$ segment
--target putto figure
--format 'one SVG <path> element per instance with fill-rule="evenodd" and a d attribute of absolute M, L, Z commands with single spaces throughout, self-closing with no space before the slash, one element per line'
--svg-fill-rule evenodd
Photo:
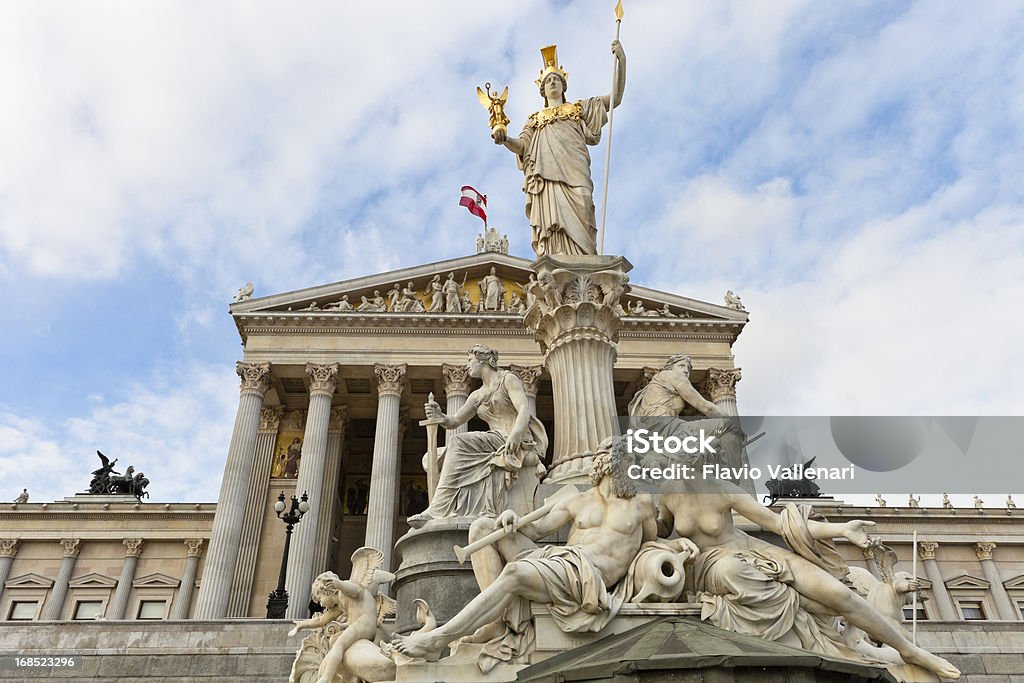
<path fill-rule="evenodd" d="M 354 657 L 355 646 L 363 641 L 372 646 L 386 634 L 377 632 L 384 618 L 395 614 L 395 602 L 378 592 L 378 586 L 395 580 L 395 575 L 381 569 L 383 558 L 381 551 L 368 547 L 361 547 L 352 554 L 352 573 L 349 580 L 342 580 L 333 572 L 322 573 L 313 581 L 311 595 L 324 609 L 323 613 L 311 619 L 297 621 L 288 635 L 293 636 L 303 629 L 320 629 L 338 623 L 328 637 L 329 648 L 318 666 L 317 683 L 332 683 L 339 672 L 345 680 L 386 680 L 375 676 L 367 676 L 365 669 L 379 668 L 388 669 L 391 664 L 374 646 Z M 310 661 L 310 643 L 304 642 L 298 653 L 290 680 L 298 682 L 316 661 Z"/>
<path fill-rule="evenodd" d="M 534 484 L 542 471 L 541 459 L 545 454 L 548 441 L 545 429 L 539 420 L 532 415 L 522 382 L 516 374 L 499 368 L 497 351 L 483 345 L 475 345 L 468 353 L 469 376 L 482 379 L 482 386 L 470 394 L 462 408 L 453 416 L 444 415 L 437 403 L 426 403 L 425 408 L 427 418 L 443 418 L 442 428 L 453 429 L 478 416 L 489 424 L 489 431 L 467 432 L 454 435 L 445 450 L 437 487 L 430 505 L 423 513 L 407 518 L 410 525 L 417 529 L 431 519 L 456 516 L 496 515 L 508 506 L 508 489 L 522 476 L 530 476 Z M 528 495 L 532 503 L 532 490 Z"/>
<path fill-rule="evenodd" d="M 573 102 L 565 101 L 568 73 L 559 65 L 556 45 L 542 48 L 543 68 L 537 83 L 544 101 L 544 108 L 529 117 L 519 137 L 510 139 L 501 127 L 492 132 L 493 139 L 517 155 L 518 164 L 524 175 L 523 189 L 526 195 L 526 213 L 532 228 L 531 243 L 537 255 L 596 255 L 596 218 L 588 147 L 598 144 L 611 107 L 617 107 L 621 101 L 625 85 L 626 60 L 621 44 L 614 40 L 611 49 L 616 58 L 616 92 Z"/>

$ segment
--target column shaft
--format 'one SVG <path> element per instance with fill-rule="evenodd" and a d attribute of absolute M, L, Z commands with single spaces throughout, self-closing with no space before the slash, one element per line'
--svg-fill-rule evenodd
<path fill-rule="evenodd" d="M 252 463 L 263 398 L 269 386 L 270 374 L 269 364 L 239 363 L 235 367 L 242 380 L 240 398 L 220 491 L 196 612 L 197 619 L 216 619 L 225 618 L 237 563 L 244 520 L 247 494 L 252 470 Z"/>
<path fill-rule="evenodd" d="M 0 597 L 2 597 L 5 584 L 8 579 L 15 554 L 16 554 L 19 541 L 16 539 L 0 539 Z"/>
<path fill-rule="evenodd" d="M 922 558 L 927 578 L 931 582 L 932 592 L 935 598 L 935 602 L 939 612 L 940 620 L 955 621 L 962 621 L 962 616 L 953 604 L 936 561 L 935 556 L 939 543 L 932 541 L 922 541 L 918 547 L 919 554 Z"/>
<path fill-rule="evenodd" d="M 471 390 L 472 379 L 468 373 L 468 366 L 444 363 L 442 367 L 446 399 L 445 413 L 450 416 L 456 414 L 464 405 Z M 446 443 L 450 443 L 450 439 L 457 433 L 463 433 L 468 431 L 468 422 L 454 429 L 445 429 Z"/>
<path fill-rule="evenodd" d="M 273 458 L 273 451 L 280 420 L 284 411 L 282 406 L 262 408 L 259 430 L 257 435 L 249 489 L 247 496 L 239 553 L 231 589 L 227 615 L 231 617 L 247 617 L 259 543 L 266 510 L 268 487 Z"/>
<path fill-rule="evenodd" d="M 139 557 L 141 553 L 142 539 L 125 539 L 124 543 L 128 551 L 125 557 L 120 577 L 111 603 L 106 612 L 106 618 L 113 620 L 119 620 L 124 619 Z"/>
<path fill-rule="evenodd" d="M 327 438 L 325 474 L 321 493 L 319 494 L 320 504 L 320 511 L 319 528 L 317 535 L 319 541 L 316 545 L 313 571 L 314 577 L 318 574 L 334 568 L 328 566 L 329 555 L 332 544 L 332 533 L 336 514 L 339 514 L 339 498 L 338 487 L 341 468 L 341 446 L 343 435 L 339 432 L 330 432 Z"/>
<path fill-rule="evenodd" d="M 446 400 L 445 414 L 450 416 L 456 414 L 465 404 L 469 394 L 465 394 L 447 393 Z M 455 434 L 468 432 L 468 422 L 453 429 L 445 429 L 446 445 L 450 440 Z"/>
<path fill-rule="evenodd" d="M 183 620 L 188 618 L 188 613 L 196 578 L 202 543 L 202 539 L 189 539 L 184 542 L 188 547 L 188 554 L 178 593 L 175 597 L 171 610 L 169 618 Z"/>
<path fill-rule="evenodd" d="M 336 387 L 338 365 L 309 365 L 307 371 L 311 378 L 309 408 L 295 493 L 300 497 L 304 491 L 310 495 L 309 509 L 295 528 L 288 561 L 286 587 L 289 597 L 287 616 L 290 620 L 307 617 L 314 570 L 323 486 L 326 464 L 327 441 L 332 397 Z"/>
<path fill-rule="evenodd" d="M 384 552 L 384 569 L 392 571 L 392 557 L 399 471 L 398 453 L 400 404 L 406 368 L 405 364 L 397 366 L 376 365 L 375 370 L 379 380 L 379 397 L 371 475 L 371 484 L 367 517 L 365 544 Z"/>
<path fill-rule="evenodd" d="M 545 364 L 551 375 L 554 395 L 555 421 L 556 426 L 553 465 L 557 467 L 585 453 L 593 453 L 605 438 L 618 434 L 612 371 L 616 353 L 613 345 L 603 340 L 590 338 L 577 340 L 554 348 L 548 353 Z"/>
<path fill-rule="evenodd" d="M 1008 594 L 1003 584 L 1003 580 L 993 558 L 993 554 L 996 544 L 992 542 L 979 542 L 974 544 L 975 552 L 981 564 L 985 577 L 990 583 L 990 587 L 1000 620 L 1017 621 L 1019 614 Z"/>
<path fill-rule="evenodd" d="M 64 557 L 49 598 L 44 606 L 41 618 L 43 620 L 61 620 L 65 600 L 70 580 L 72 576 L 76 562 L 80 543 L 79 539 L 61 540 L 64 550 Z"/>

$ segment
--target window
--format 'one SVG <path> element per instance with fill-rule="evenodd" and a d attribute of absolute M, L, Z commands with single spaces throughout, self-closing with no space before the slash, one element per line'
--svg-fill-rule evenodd
<path fill-rule="evenodd" d="M 1021 615 L 1021 618 L 1024 619 L 1024 601 L 1022 601 L 1017 603 L 1018 608 Z"/>
<path fill-rule="evenodd" d="M 960 609 L 964 620 L 985 620 L 986 618 L 981 601 L 968 601 L 959 601 Z"/>
<path fill-rule="evenodd" d="M 29 621 L 34 620 L 37 612 L 39 603 L 36 601 L 14 601 L 11 606 L 8 620 L 24 620 Z"/>
<path fill-rule="evenodd" d="M 903 607 L 903 617 L 905 621 L 913 621 L 913 610 L 911 605 L 907 605 Z M 922 604 L 919 602 L 917 606 L 917 620 L 920 621 L 927 620 L 927 615 Z"/>
<path fill-rule="evenodd" d="M 92 620 L 103 616 L 104 606 L 102 600 L 80 600 L 76 602 L 74 613 L 72 618 L 75 620 Z"/>
<path fill-rule="evenodd" d="M 137 619 L 144 620 L 157 620 L 164 619 L 166 611 L 166 601 L 144 600 L 139 603 Z"/>

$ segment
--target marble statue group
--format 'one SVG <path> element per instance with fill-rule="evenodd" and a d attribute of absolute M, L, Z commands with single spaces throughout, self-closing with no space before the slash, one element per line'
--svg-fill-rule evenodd
<path fill-rule="evenodd" d="M 625 81 L 625 53 L 617 41 L 612 44 L 616 73 L 614 93 L 572 102 L 566 100 L 568 77 L 553 46 L 542 50 L 543 66 L 538 83 L 545 107 L 530 116 L 518 137 L 508 138 L 502 119 L 492 110 L 493 140 L 513 152 L 524 175 L 526 211 L 538 260 L 523 293 L 524 323 L 541 346 L 555 396 L 554 440 L 534 414 L 518 375 L 500 367 L 498 351 L 478 343 L 467 351 L 467 373 L 482 383 L 455 413 L 447 416 L 432 399 L 424 407 L 426 422 L 451 430 L 445 446 L 424 455 L 424 470 L 439 472 L 427 509 L 407 520 L 419 538 L 455 519 L 469 522 L 466 547 L 479 592 L 440 625 L 421 595 L 414 600 L 420 629 L 387 633 L 382 621 L 395 607 L 377 588 L 396 579 L 382 564 L 380 549 L 362 548 L 353 556 L 353 577 L 345 582 L 330 572 L 317 577 L 312 593 L 326 609 L 320 617 L 296 622 L 295 630 L 314 630 L 301 646 L 290 680 L 302 683 L 373 681 L 398 680 L 447 680 L 432 671 L 417 678 L 417 668 L 446 660 L 477 667 L 481 680 L 500 666 L 526 665 L 537 647 L 536 613 L 542 609 L 563 632 L 601 633 L 629 603 L 698 604 L 701 619 L 717 627 L 819 653 L 889 667 L 898 677 L 925 672 L 954 680 L 960 673 L 953 665 L 915 645 L 898 620 L 903 598 L 918 587 L 912 577 L 895 573 L 890 555 L 880 580 L 852 573 L 832 544 L 837 537 L 862 548 L 879 548 L 868 521 L 833 524 L 814 516 L 809 506 L 786 505 L 780 512 L 763 506 L 747 491 L 727 481 L 688 479 L 656 494 L 641 491 L 626 472 L 637 461 L 618 432 L 611 373 L 620 318 L 647 314 L 640 301 L 624 309 L 622 297 L 629 291 L 626 259 L 596 254 L 593 193 L 588 146 L 598 144 L 609 109 L 621 103 Z M 707 399 L 691 384 L 692 359 L 681 353 L 668 358 L 629 403 L 629 418 L 651 422 L 663 430 L 691 430 L 695 423 L 676 419 L 685 409 L 702 415 L 698 422 L 722 437 L 722 453 L 692 457 L 742 462 L 745 436 L 734 413 Z M 462 312 L 462 286 L 453 273 L 436 273 L 426 288 L 426 312 Z M 479 282 L 481 310 L 496 311 L 503 305 L 506 289 L 493 270 Z M 376 291 L 360 310 L 399 310 L 414 297 L 412 282 L 404 290 L 395 284 L 388 301 Z M 736 527 L 736 515 L 784 538 L 785 546 L 770 544 Z M 453 432 L 476 416 L 486 423 L 486 430 Z M 743 311 L 739 297 L 729 291 L 726 305 Z M 565 542 L 551 542 L 549 537 L 562 531 Z M 539 484 L 564 484 L 550 493 Z"/>

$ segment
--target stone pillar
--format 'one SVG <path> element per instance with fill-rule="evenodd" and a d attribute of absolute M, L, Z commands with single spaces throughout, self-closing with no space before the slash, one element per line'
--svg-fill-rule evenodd
<path fill-rule="evenodd" d="M 539 379 L 543 370 L 543 366 L 539 365 L 533 366 L 521 366 L 512 364 L 509 369 L 518 376 L 523 383 L 525 394 L 526 392 L 532 416 L 536 416 L 536 403 Z"/>
<path fill-rule="evenodd" d="M 472 378 L 468 375 L 468 366 L 443 363 L 442 368 L 445 386 L 445 393 L 447 401 L 445 409 L 445 413 L 450 416 L 455 414 L 462 408 L 471 392 Z M 454 434 L 468 432 L 468 422 L 454 429 L 445 429 L 446 443 L 450 443 L 451 438 Z"/>
<path fill-rule="evenodd" d="M 169 619 L 188 619 L 188 612 L 196 579 L 197 569 L 204 539 L 186 539 L 184 542 L 187 547 L 187 558 L 178 593 L 175 597 L 171 610 Z"/>
<path fill-rule="evenodd" d="M 139 538 L 123 539 L 123 543 L 126 548 L 126 554 L 121 573 L 111 604 L 106 613 L 107 618 L 111 620 L 120 620 L 125 619 L 125 615 L 138 561 L 142 551 L 143 539 Z"/>
<path fill-rule="evenodd" d="M 973 545 L 977 556 L 981 564 L 986 580 L 990 581 L 990 587 L 1000 620 L 1018 621 L 1018 613 L 1005 588 L 998 568 L 993 559 L 993 551 L 996 547 L 995 542 L 978 542 Z"/>
<path fill-rule="evenodd" d="M 252 468 L 240 543 L 240 549 L 233 579 L 227 617 L 247 617 L 260 536 L 266 510 L 268 487 L 277 433 L 285 406 L 270 406 L 261 409 Z"/>
<path fill-rule="evenodd" d="M 726 369 L 708 368 L 705 385 L 709 395 L 709 400 L 717 405 L 728 415 L 739 417 L 736 398 L 736 385 L 741 378 L 741 369 L 737 368 Z M 726 462 L 728 466 L 739 469 L 750 464 L 744 448 L 738 455 L 739 460 L 735 462 Z M 755 493 L 753 481 L 746 477 L 736 483 L 748 493 L 753 496 Z"/>
<path fill-rule="evenodd" d="M 302 447 L 302 453 L 296 485 L 296 495 L 301 496 L 304 491 L 309 495 L 309 510 L 295 527 L 288 560 L 286 588 L 289 596 L 287 619 L 307 618 L 311 586 L 314 575 L 314 564 L 318 542 L 320 510 L 326 466 L 327 441 L 332 399 L 337 385 L 338 364 L 321 365 L 309 363 L 306 367 L 306 372 L 310 379 L 310 401 Z"/>
<path fill-rule="evenodd" d="M 77 557 L 80 550 L 80 539 L 62 539 L 60 542 L 63 547 L 63 560 L 49 598 L 46 602 L 42 613 L 41 620 L 48 621 L 61 620 L 64 604 L 69 583 L 73 573 Z"/>
<path fill-rule="evenodd" d="M 332 534 L 336 513 L 340 515 L 338 487 L 342 462 L 342 443 L 345 435 L 348 412 L 346 405 L 331 408 L 328 426 L 325 472 L 321 491 L 318 495 L 320 502 L 320 510 L 319 529 L 317 533 L 318 541 L 315 550 L 313 577 L 332 568 L 327 566 L 332 544 Z"/>
<path fill-rule="evenodd" d="M 375 364 L 375 373 L 378 380 L 378 406 L 371 474 L 371 484 L 367 514 L 365 545 L 378 549 L 384 553 L 384 569 L 391 571 L 394 536 L 395 507 L 399 473 L 398 453 L 400 401 L 404 389 L 407 366 L 403 364 L 391 365 Z"/>
<path fill-rule="evenodd" d="M 939 542 L 931 541 L 920 541 L 918 545 L 918 551 L 924 565 L 926 576 L 930 582 L 940 620 L 953 621 L 961 621 L 962 617 L 955 608 L 949 595 L 935 558 Z"/>
<path fill-rule="evenodd" d="M 18 539 L 0 539 L 0 598 L 4 590 L 4 586 L 9 577 L 11 567 L 16 554 L 19 541 Z"/>
<path fill-rule="evenodd" d="M 256 363 L 238 362 L 235 369 L 241 379 L 240 398 L 222 481 L 196 612 L 196 619 L 220 619 L 226 616 L 240 545 L 252 467 L 252 463 L 263 399 L 270 386 L 270 363 Z"/>
<path fill-rule="evenodd" d="M 586 483 L 594 454 L 603 440 L 619 434 L 612 370 L 616 357 L 616 343 L 621 322 L 617 309 L 621 294 L 626 290 L 631 263 L 619 256 L 544 256 L 533 263 L 542 294 L 527 312 L 523 323 L 533 331 L 544 355 L 544 365 L 551 377 L 553 391 L 555 424 L 553 460 L 544 483 Z"/>

